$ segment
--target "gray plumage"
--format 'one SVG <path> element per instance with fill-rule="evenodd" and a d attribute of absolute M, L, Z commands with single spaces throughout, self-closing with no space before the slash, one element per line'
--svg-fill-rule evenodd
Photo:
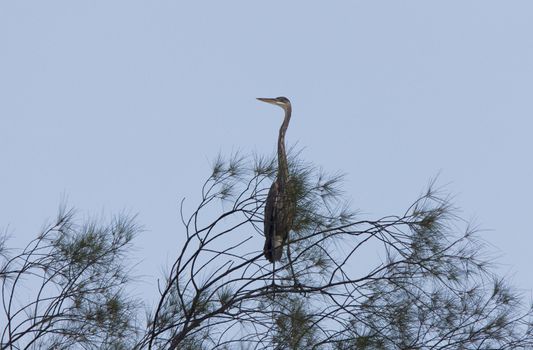
<path fill-rule="evenodd" d="M 292 111 L 290 101 L 285 97 L 279 97 L 275 98 L 258 98 L 258 100 L 276 105 L 284 109 L 285 113 L 285 117 L 279 131 L 278 144 L 278 170 L 276 179 L 270 189 L 266 200 L 264 220 L 264 231 L 265 237 L 264 254 L 265 258 L 271 262 L 279 261 L 282 257 L 283 247 L 288 239 L 288 235 L 292 227 L 295 209 L 295 201 L 293 187 L 289 175 L 287 158 L 285 148 L 285 134 L 288 127 Z"/>

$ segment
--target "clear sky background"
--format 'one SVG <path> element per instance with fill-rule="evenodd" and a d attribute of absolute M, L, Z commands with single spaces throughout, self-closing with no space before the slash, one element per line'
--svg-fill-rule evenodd
<path fill-rule="evenodd" d="M 184 196 L 192 209 L 213 158 L 236 150 L 272 155 L 283 111 L 256 101 L 255 97 L 287 96 L 292 100 L 294 112 L 286 141 L 304 149 L 302 157 L 330 171 L 347 173 L 345 187 L 354 207 L 371 216 L 402 213 L 440 171 L 439 184 L 453 194 L 464 218 L 475 220 L 498 260 L 500 273 L 508 275 L 528 297 L 533 289 L 532 265 L 533 177 L 533 1 L 187 1 L 126 1 L 0 1 L 0 226 L 13 236 L 9 245 L 18 246 L 34 237 L 47 219 L 54 217 L 63 196 L 85 216 L 123 212 L 137 213 L 146 230 L 136 241 L 135 257 L 142 260 L 138 272 L 145 275 L 146 290 L 154 290 L 154 280 L 178 249 L 182 231 L 178 218 L 179 201 Z"/>

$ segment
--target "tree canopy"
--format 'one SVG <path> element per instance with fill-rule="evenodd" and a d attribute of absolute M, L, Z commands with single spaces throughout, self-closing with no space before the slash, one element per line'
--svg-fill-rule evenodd
<path fill-rule="evenodd" d="M 181 212 L 183 244 L 160 284 L 154 288 L 159 301 L 153 306 L 131 297 L 129 292 L 131 273 L 125 263 L 135 238 L 142 230 L 135 217 L 120 215 L 110 222 L 80 221 L 73 210 L 61 209 L 55 220 L 22 250 L 7 249 L 5 238 L 0 245 L 3 313 L 0 344 L 6 349 L 350 349 L 523 349 L 533 347 L 531 307 L 506 281 L 495 274 L 476 230 L 459 217 L 449 198 L 434 182 L 400 214 L 370 219 L 353 210 L 343 196 L 341 174 L 331 175 L 299 159 L 297 152 L 292 152 L 289 163 L 296 205 L 295 220 L 283 258 L 279 263 L 271 264 L 263 257 L 262 225 L 265 198 L 276 172 L 275 159 L 256 156 L 218 158 L 202 188 L 199 202 L 192 213 Z"/>

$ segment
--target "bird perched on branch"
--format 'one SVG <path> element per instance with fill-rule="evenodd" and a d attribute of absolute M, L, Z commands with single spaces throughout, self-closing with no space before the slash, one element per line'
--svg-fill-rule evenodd
<path fill-rule="evenodd" d="M 285 134 L 287 130 L 291 116 L 291 102 L 285 97 L 278 97 L 276 98 L 258 98 L 258 100 L 279 106 L 285 111 L 285 116 L 279 131 L 278 144 L 278 167 L 277 176 L 269 191 L 265 204 L 264 225 L 265 242 L 264 249 L 264 256 L 272 263 L 281 259 L 284 245 L 292 228 L 296 204 L 294 196 L 293 185 L 289 176 L 288 163 L 285 148 Z"/>

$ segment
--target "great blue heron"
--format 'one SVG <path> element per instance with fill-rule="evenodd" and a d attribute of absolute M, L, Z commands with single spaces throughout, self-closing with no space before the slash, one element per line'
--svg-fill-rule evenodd
<path fill-rule="evenodd" d="M 264 232 L 265 236 L 264 255 L 271 263 L 281 260 L 283 248 L 293 224 L 295 205 L 294 195 L 291 182 L 289 175 L 287 158 L 285 148 L 285 134 L 288 127 L 291 116 L 291 102 L 285 97 L 278 97 L 276 98 L 258 98 L 258 100 L 279 106 L 284 109 L 285 113 L 284 119 L 279 131 L 278 144 L 278 169 L 277 176 L 269 191 L 266 201 L 264 219 Z"/>

